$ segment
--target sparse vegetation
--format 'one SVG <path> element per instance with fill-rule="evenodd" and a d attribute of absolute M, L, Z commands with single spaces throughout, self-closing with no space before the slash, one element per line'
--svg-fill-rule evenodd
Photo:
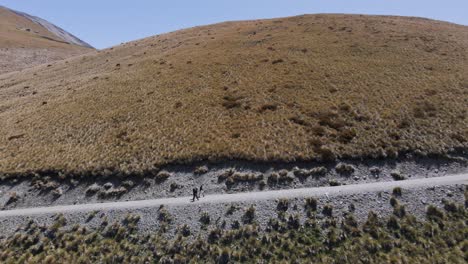
<path fill-rule="evenodd" d="M 289 207 L 289 200 L 285 198 L 281 198 L 283 199 L 279 199 L 277 205 L 277 210 L 282 211 L 287 211 Z"/>
<path fill-rule="evenodd" d="M 333 213 L 333 206 L 329 204 L 326 204 L 323 208 L 322 212 L 325 216 L 332 217 Z"/>
<path fill-rule="evenodd" d="M 207 173 L 209 170 L 207 166 L 205 165 L 197 167 L 196 167 L 194 171 L 195 174 L 199 175 Z"/>
<path fill-rule="evenodd" d="M 340 163 L 336 165 L 335 169 L 339 174 L 343 174 L 348 175 L 352 174 L 355 170 L 354 166 L 350 165 L 351 164 Z"/>
<path fill-rule="evenodd" d="M 1 122 L 0 130 L 2 151 L 0 170 L 6 177 L 18 177 L 31 172 L 61 171 L 66 175 L 90 176 L 101 175 L 108 169 L 119 175 L 141 175 L 155 177 L 154 168 L 169 164 L 235 159 L 257 161 L 332 160 L 354 158 L 395 158 L 407 153 L 443 154 L 453 150 L 462 151 L 468 148 L 466 104 L 466 55 L 468 32 L 465 26 L 415 18 L 343 15 L 307 15 L 281 19 L 281 24 L 271 20 L 235 22 L 187 29 L 137 41 L 134 45 L 124 45 L 80 58 L 72 58 L 67 62 L 41 66 L 24 72 L 5 75 L 0 82 L 0 120 L 21 120 L 21 122 Z M 33 88 L 36 94 L 27 91 L 26 86 Z M 57 79 L 58 68 L 63 82 Z M 268 62 L 255 66 L 267 58 Z"/>
<path fill-rule="evenodd" d="M 328 182 L 330 186 L 339 186 L 342 184 L 338 181 L 333 179 L 330 179 Z"/>
<path fill-rule="evenodd" d="M 239 207 L 234 204 L 231 204 L 228 209 L 226 213 L 226 215 L 233 215 L 235 211 L 239 210 Z"/>
<path fill-rule="evenodd" d="M 18 196 L 17 192 L 10 192 L 9 195 L 7 202 L 6 200 L 6 205 L 7 205 L 17 202 L 19 199 L 19 194 Z"/>
<path fill-rule="evenodd" d="M 316 199 L 312 197 L 309 197 L 305 199 L 305 209 L 308 210 L 316 211 L 317 209 L 317 204 L 318 204 Z"/>
<path fill-rule="evenodd" d="M 156 182 L 160 183 L 165 181 L 172 175 L 167 171 L 161 171 L 156 174 L 156 179 L 155 177 Z"/>
<path fill-rule="evenodd" d="M 270 185 L 285 184 L 290 183 L 295 180 L 294 179 L 294 178 L 286 174 L 287 175 L 282 176 L 277 173 L 271 173 L 268 177 L 268 179 L 267 180 Z"/>
<path fill-rule="evenodd" d="M 391 176 L 395 181 L 399 181 L 404 180 L 407 178 L 398 171 L 393 171 L 392 173 L 391 171 Z"/>
<path fill-rule="evenodd" d="M 200 221 L 203 224 L 201 225 L 205 225 L 205 226 L 210 224 L 211 220 L 210 216 L 208 212 L 204 212 L 201 214 Z"/>
<path fill-rule="evenodd" d="M 313 213 L 302 226 L 297 215 L 289 215 L 279 219 L 271 219 L 269 225 L 264 232 L 254 224 L 241 225 L 238 221 L 233 230 L 224 230 L 217 228 L 210 230 L 206 239 L 199 237 L 189 238 L 192 234 L 187 226 L 180 227 L 180 234 L 169 241 L 160 231 L 145 236 L 138 233 L 138 217 L 130 214 L 120 222 L 103 225 L 101 229 L 93 230 L 79 226 L 65 228 L 66 219 L 61 215 L 55 216 L 55 223 L 47 227 L 42 227 L 31 221 L 17 233 L 0 239 L 0 262 L 45 263 L 87 263 L 91 262 L 152 263 L 184 263 L 188 262 L 213 263 L 239 262 L 250 263 L 266 262 L 273 263 L 359 263 L 365 260 L 371 263 L 433 263 L 465 263 L 465 257 L 467 212 L 463 205 L 455 205 L 448 211 L 430 205 L 427 209 L 427 220 L 421 221 L 409 214 L 398 217 L 379 218 L 375 213 L 370 212 L 366 221 L 360 225 L 350 213 L 341 220 L 331 217 L 327 218 L 326 224 L 319 224 Z"/>
<path fill-rule="evenodd" d="M 318 167 L 316 167 L 311 169 L 310 171 L 310 175 L 311 174 L 315 176 L 323 176 L 328 172 L 327 168 L 326 168 L 322 166 Z"/>
<path fill-rule="evenodd" d="M 255 208 L 252 204 L 250 207 L 246 209 L 244 214 L 242 218 L 244 224 L 252 224 L 255 218 Z"/>
<path fill-rule="evenodd" d="M 160 222 L 168 224 L 172 222 L 172 217 L 168 210 L 164 206 L 160 206 L 162 207 L 159 210 L 158 219 Z"/>
<path fill-rule="evenodd" d="M 401 187 L 395 187 L 392 192 L 394 196 L 397 196 L 398 197 L 402 195 L 402 191 Z"/>
<path fill-rule="evenodd" d="M 87 196 L 91 196 L 99 192 L 103 188 L 97 184 L 93 184 L 87 188 L 85 192 Z"/>

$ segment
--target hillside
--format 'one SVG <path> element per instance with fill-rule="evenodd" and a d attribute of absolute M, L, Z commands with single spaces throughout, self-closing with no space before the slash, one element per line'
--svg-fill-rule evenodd
<path fill-rule="evenodd" d="M 402 153 L 437 154 L 468 149 L 467 103 L 468 99 L 468 27 L 418 18 L 348 15 L 306 15 L 287 18 L 225 23 L 182 30 L 129 43 L 109 49 L 0 77 L 0 173 L 19 173 L 31 171 L 60 170 L 67 172 L 102 172 L 104 168 L 125 173 L 146 171 L 163 164 L 201 160 L 241 159 L 261 161 L 326 160 L 338 158 L 394 158 Z"/>
<path fill-rule="evenodd" d="M 24 68 L 70 57 L 92 51 L 93 49 L 90 45 L 80 40 L 74 36 L 42 19 L 20 12 L 16 11 L 0 6 L 0 74 L 12 71 L 20 70 Z"/>

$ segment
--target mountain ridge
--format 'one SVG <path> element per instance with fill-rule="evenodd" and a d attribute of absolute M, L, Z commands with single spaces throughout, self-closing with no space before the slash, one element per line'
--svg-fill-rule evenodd
<path fill-rule="evenodd" d="M 43 19 L 4 7 L 0 6 L 0 74 L 21 70 L 26 68 L 59 60 L 86 53 L 95 50 L 90 45 L 80 40 L 71 34 Z"/>

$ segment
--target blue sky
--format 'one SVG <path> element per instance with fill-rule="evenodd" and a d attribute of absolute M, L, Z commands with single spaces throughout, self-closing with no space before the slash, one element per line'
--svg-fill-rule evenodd
<path fill-rule="evenodd" d="M 347 13 L 396 15 L 425 17 L 468 25 L 468 0 L 301 0 L 234 0 L 230 1 L 210 0 L 168 0 L 164 1 L 148 0 L 133 1 L 123 0 L 85 0 L 75 1 L 53 0 L 0 0 L 1 5 L 41 17 L 61 27 L 97 48 L 103 48 L 113 46 L 128 41 L 192 26 L 208 24 L 230 20 L 239 20 L 261 18 L 267 18 L 317 13 Z"/>

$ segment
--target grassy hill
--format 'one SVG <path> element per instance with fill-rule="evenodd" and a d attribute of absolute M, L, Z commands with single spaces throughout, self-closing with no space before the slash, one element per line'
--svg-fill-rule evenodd
<path fill-rule="evenodd" d="M 334 159 L 338 157 L 370 158 L 395 157 L 406 152 L 436 154 L 468 147 L 467 103 L 468 99 L 468 27 L 418 18 L 348 15 L 306 15 L 297 17 L 225 23 L 182 30 L 137 41 L 94 53 L 0 77 L 0 172 L 7 173 L 44 170 L 83 171 L 101 171 L 105 168 L 126 173 L 142 171 L 171 162 L 189 162 L 197 160 L 244 159 L 260 161 Z"/>
<path fill-rule="evenodd" d="M 18 70 L 40 64 L 62 59 L 92 51 L 91 47 L 86 47 L 78 45 L 70 44 L 43 26 L 33 21 L 24 15 L 0 6 L 0 55 L 2 59 L 0 61 L 0 74 Z"/>

